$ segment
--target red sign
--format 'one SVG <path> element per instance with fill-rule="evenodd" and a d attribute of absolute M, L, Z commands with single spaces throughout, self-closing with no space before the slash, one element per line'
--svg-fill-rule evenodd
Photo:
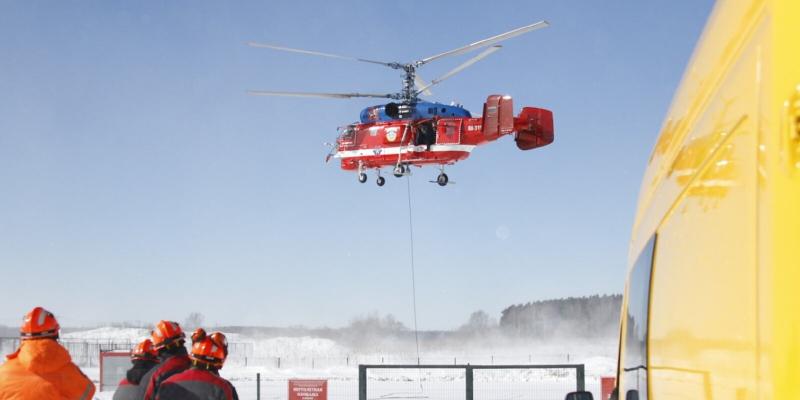
<path fill-rule="evenodd" d="M 607 400 L 609 399 L 616 384 L 615 377 L 601 377 L 601 400 Z"/>
<path fill-rule="evenodd" d="M 327 400 L 327 380 L 310 380 L 290 379 L 288 382 L 288 400 Z"/>

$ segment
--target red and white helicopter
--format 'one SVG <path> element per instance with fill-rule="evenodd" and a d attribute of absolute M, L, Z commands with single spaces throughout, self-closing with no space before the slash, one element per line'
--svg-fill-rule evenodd
<path fill-rule="evenodd" d="M 361 113 L 359 121 L 343 127 L 326 161 L 332 157 L 340 159 L 342 170 L 357 171 L 358 180 L 363 184 L 367 179 L 366 171 L 374 168 L 377 172 L 377 185 L 383 187 L 385 180 L 380 173 L 382 167 L 390 167 L 397 178 L 410 173 L 409 166 L 439 165 L 441 171 L 435 182 L 444 187 L 450 181 L 444 170 L 445 166 L 467 158 L 475 147 L 512 134 L 519 149 L 528 150 L 553 143 L 554 133 L 552 112 L 543 108 L 525 107 L 514 117 L 512 97 L 504 95 L 489 95 L 484 105 L 482 117 L 473 117 L 469 111 L 459 105 L 449 105 L 419 100 L 420 94 L 431 95 L 429 88 L 449 78 L 501 48 L 497 43 L 549 25 L 546 21 L 541 21 L 449 51 L 408 63 L 385 62 L 253 42 L 248 42 L 250 46 L 382 65 L 405 72 L 401 93 L 385 94 L 285 92 L 273 91 L 248 91 L 253 95 L 336 98 L 345 99 L 362 97 L 391 99 L 396 101 L 365 108 Z M 485 50 L 428 84 L 415 73 L 419 67 L 444 57 L 464 54 L 481 48 Z"/>

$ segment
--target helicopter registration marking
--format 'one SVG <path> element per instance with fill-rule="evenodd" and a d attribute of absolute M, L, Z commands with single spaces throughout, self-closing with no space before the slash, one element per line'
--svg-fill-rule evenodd
<path fill-rule="evenodd" d="M 482 125 L 466 125 L 467 131 L 482 131 Z"/>

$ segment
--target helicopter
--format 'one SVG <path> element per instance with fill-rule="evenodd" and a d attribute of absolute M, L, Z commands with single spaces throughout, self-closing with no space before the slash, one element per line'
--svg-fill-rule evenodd
<path fill-rule="evenodd" d="M 434 182 L 443 187 L 451 183 L 444 167 L 468 158 L 475 147 L 494 141 L 506 135 L 512 135 L 519 150 L 530 150 L 550 144 L 554 139 L 553 114 L 545 108 L 525 107 L 515 117 L 512 97 L 505 95 L 489 95 L 483 107 L 483 115 L 475 117 L 461 105 L 424 101 L 420 95 L 432 96 L 431 88 L 503 48 L 498 43 L 523 34 L 549 26 L 548 21 L 540 21 L 468 45 L 407 63 L 387 62 L 248 41 L 248 46 L 309 55 L 355 61 L 380 65 L 403 72 L 402 90 L 397 93 L 384 94 L 364 93 L 327 93 L 250 90 L 249 94 L 259 96 L 281 96 L 342 99 L 363 98 L 389 98 L 388 103 L 367 107 L 362 110 L 358 121 L 342 127 L 326 158 L 326 162 L 332 158 L 339 159 L 343 170 L 357 172 L 358 182 L 367 182 L 367 170 L 376 170 L 378 186 L 383 186 L 387 180 L 381 175 L 381 168 L 390 167 L 393 175 L 398 178 L 410 174 L 410 166 L 437 165 L 441 171 Z M 483 51 L 438 78 L 428 82 L 417 74 L 418 68 L 445 57 L 461 55 L 482 48 Z"/>

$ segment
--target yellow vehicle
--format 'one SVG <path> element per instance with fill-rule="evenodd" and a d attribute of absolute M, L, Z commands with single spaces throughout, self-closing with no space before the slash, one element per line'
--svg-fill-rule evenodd
<path fill-rule="evenodd" d="M 674 98 L 644 175 L 630 246 L 628 276 L 622 310 L 618 373 L 619 399 L 800 399 L 800 0 L 726 0 L 716 4 Z"/>

